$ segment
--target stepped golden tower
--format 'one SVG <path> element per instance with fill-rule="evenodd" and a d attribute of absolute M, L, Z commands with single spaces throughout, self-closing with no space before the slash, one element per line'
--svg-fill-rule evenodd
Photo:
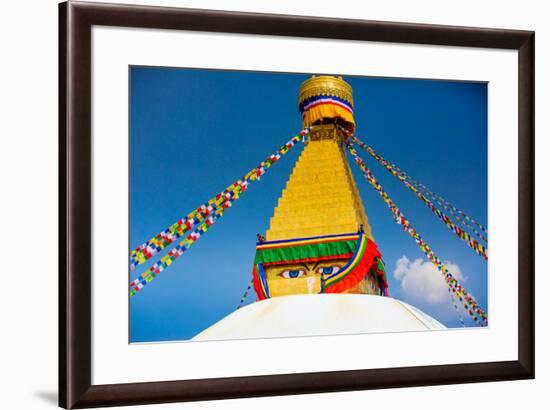
<path fill-rule="evenodd" d="M 305 131 L 305 146 L 289 178 L 276 207 L 264 240 L 257 244 L 257 252 L 254 264 L 254 285 L 259 299 L 295 294 L 338 293 L 386 294 L 387 286 L 381 255 L 374 241 L 366 213 L 346 158 L 344 144 L 348 133 L 355 129 L 352 87 L 340 77 L 324 76 L 313 76 L 301 85 L 299 95 L 299 106 Z"/>

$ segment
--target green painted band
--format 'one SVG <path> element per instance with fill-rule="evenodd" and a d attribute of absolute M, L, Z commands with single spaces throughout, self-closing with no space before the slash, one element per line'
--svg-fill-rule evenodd
<path fill-rule="evenodd" d="M 358 240 L 351 240 L 347 241 L 330 242 L 297 246 L 276 248 L 259 250 L 257 251 L 254 263 L 271 263 L 285 261 L 292 261 L 320 257 L 343 255 L 347 254 L 354 253 L 357 247 Z"/>

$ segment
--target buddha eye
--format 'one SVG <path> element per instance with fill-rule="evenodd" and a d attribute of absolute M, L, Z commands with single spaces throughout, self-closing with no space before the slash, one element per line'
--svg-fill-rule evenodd
<path fill-rule="evenodd" d="M 279 275 L 282 277 L 286 279 L 293 279 L 301 277 L 305 275 L 305 271 L 303 270 L 288 270 L 281 272 Z"/>
<path fill-rule="evenodd" d="M 340 267 L 336 266 L 325 266 L 327 267 L 323 267 L 319 268 L 317 272 L 323 275 L 329 275 L 334 274 L 340 271 Z"/>

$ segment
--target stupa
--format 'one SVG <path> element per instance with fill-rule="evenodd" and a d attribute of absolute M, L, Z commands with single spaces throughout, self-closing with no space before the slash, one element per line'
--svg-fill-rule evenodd
<path fill-rule="evenodd" d="M 436 329 L 445 328 L 439 322 L 409 305 L 388 296 L 388 284 L 381 252 L 375 242 L 364 205 L 358 191 L 345 154 L 344 143 L 347 137 L 355 128 L 353 92 L 351 86 L 339 76 L 312 76 L 301 85 L 298 100 L 303 126 L 307 130 L 305 146 L 289 178 L 276 206 L 268 229 L 256 246 L 256 254 L 253 264 L 253 282 L 258 301 L 236 311 L 196 336 L 193 340 L 358 333 Z"/>

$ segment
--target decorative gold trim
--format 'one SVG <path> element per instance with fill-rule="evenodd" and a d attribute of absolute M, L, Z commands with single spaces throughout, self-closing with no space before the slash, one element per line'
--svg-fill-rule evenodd
<path fill-rule="evenodd" d="M 332 124 L 325 124 L 321 125 L 312 126 L 308 135 L 308 141 L 319 141 L 325 139 L 331 139 L 335 140 L 340 143 L 344 141 L 346 137 L 343 131 L 339 128 Z"/>
<path fill-rule="evenodd" d="M 345 82 L 341 76 L 337 77 L 331 76 L 312 76 L 311 78 L 303 82 L 300 87 L 299 98 L 299 104 L 303 102 L 304 100 L 314 96 L 335 96 L 349 102 L 353 106 L 354 105 L 352 87 L 346 82 Z"/>

